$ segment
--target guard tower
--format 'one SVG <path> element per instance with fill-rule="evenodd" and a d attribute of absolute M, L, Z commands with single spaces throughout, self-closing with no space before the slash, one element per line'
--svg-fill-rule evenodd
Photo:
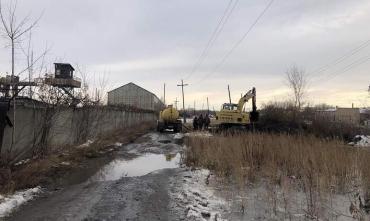
<path fill-rule="evenodd" d="M 70 64 L 66 63 L 54 63 L 55 67 L 55 78 L 71 79 L 73 78 L 73 74 L 75 70 Z"/>
<path fill-rule="evenodd" d="M 54 76 L 48 76 L 44 79 L 46 84 L 48 84 L 55 87 L 62 88 L 65 92 L 66 90 L 70 91 L 74 89 L 75 88 L 80 88 L 81 86 L 81 79 L 74 77 L 74 70 L 75 70 L 70 64 L 66 63 L 54 63 L 55 67 L 55 71 Z"/>
<path fill-rule="evenodd" d="M 55 69 L 54 76 L 52 75 L 46 75 L 44 79 L 40 79 L 45 82 L 44 83 L 61 89 L 69 96 L 73 99 L 73 103 L 78 103 L 77 99 L 75 99 L 73 91 L 76 88 L 80 88 L 81 86 L 81 79 L 74 76 L 74 72 L 75 70 L 70 63 L 54 63 Z"/>

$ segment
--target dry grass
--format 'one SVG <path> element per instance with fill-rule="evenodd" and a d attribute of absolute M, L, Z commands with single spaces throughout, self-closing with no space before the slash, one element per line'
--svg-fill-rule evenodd
<path fill-rule="evenodd" d="M 91 145 L 81 148 L 75 147 L 79 145 L 65 147 L 52 150 L 48 155 L 41 158 L 37 158 L 26 164 L 9 168 L 0 168 L 0 193 L 9 193 L 15 190 L 34 187 L 38 185 L 49 184 L 53 182 L 57 178 L 65 176 L 75 168 L 78 169 L 78 165 L 90 158 L 95 158 L 103 156 L 107 153 L 107 150 L 114 148 L 114 144 L 118 142 L 125 144 L 131 143 L 137 138 L 145 133 L 149 130 L 154 128 L 154 124 L 148 123 L 132 128 L 127 128 L 114 131 L 97 137 Z M 63 165 L 62 162 L 68 162 L 68 165 Z"/>
<path fill-rule="evenodd" d="M 188 147 L 185 161 L 188 166 L 203 167 L 207 168 L 224 177 L 232 177 L 241 183 L 252 182 L 262 178 L 278 184 L 286 177 L 291 177 L 301 182 L 301 186 L 305 192 L 311 193 L 319 189 L 324 190 L 347 191 L 355 185 L 361 185 L 367 189 L 370 185 L 370 152 L 366 150 L 345 146 L 342 141 L 321 139 L 311 136 L 258 133 L 246 133 L 231 136 L 223 135 L 216 136 L 209 138 L 196 136 L 187 138 L 186 143 Z"/>
<path fill-rule="evenodd" d="M 297 205 L 301 203 L 289 197 L 294 191 L 304 193 L 304 212 L 307 217 L 314 219 L 323 216 L 323 212 L 327 207 L 324 202 L 332 195 L 336 193 L 354 196 L 353 201 L 354 208 L 359 211 L 369 212 L 370 174 L 370 154 L 368 150 L 347 146 L 339 140 L 326 140 L 312 136 L 259 133 L 245 133 L 233 135 L 220 135 L 212 137 L 191 136 L 186 138 L 187 151 L 184 162 L 191 167 L 203 167 L 211 170 L 220 177 L 227 178 L 226 180 L 236 181 L 240 188 L 242 195 L 246 184 L 253 183 L 266 186 L 266 192 L 271 193 L 266 200 L 272 203 L 270 208 L 276 208 L 278 196 L 276 187 L 281 190 L 283 197 L 280 197 L 281 204 L 289 214 L 289 205 Z M 362 200 L 358 198 L 361 194 Z M 351 213 L 354 218 L 356 214 Z M 364 205 L 358 202 L 363 201 Z M 243 201 L 242 208 L 245 206 Z"/>

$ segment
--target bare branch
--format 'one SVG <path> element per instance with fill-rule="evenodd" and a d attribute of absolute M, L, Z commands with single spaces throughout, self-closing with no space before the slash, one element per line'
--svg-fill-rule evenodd
<path fill-rule="evenodd" d="M 35 60 L 26 68 L 21 71 L 17 74 L 15 75 L 18 76 L 31 68 L 33 68 L 36 63 L 41 59 L 45 59 L 44 58 L 50 50 L 50 48 L 46 48 L 44 52 L 40 55 L 38 56 L 36 60 Z"/>
<path fill-rule="evenodd" d="M 14 33 L 14 38 L 16 39 L 23 35 L 24 34 L 29 31 L 34 27 L 35 27 L 42 17 L 43 16 L 43 12 L 30 26 L 19 33 L 16 33 L 20 30 L 17 29 Z"/>
<path fill-rule="evenodd" d="M 1 9 L 3 9 L 1 0 L 0 2 L 0 15 L 2 24 L 5 30 L 7 36 L 10 37 L 10 29 L 7 24 L 4 18 L 3 10 Z"/>

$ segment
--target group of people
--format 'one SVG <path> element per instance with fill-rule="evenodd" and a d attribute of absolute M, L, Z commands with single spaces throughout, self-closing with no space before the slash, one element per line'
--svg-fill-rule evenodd
<path fill-rule="evenodd" d="M 210 124 L 210 119 L 208 114 L 206 114 L 203 118 L 203 114 L 202 113 L 199 117 L 197 116 L 194 117 L 193 122 L 193 126 L 194 130 L 199 130 L 208 129 L 208 128 Z"/>

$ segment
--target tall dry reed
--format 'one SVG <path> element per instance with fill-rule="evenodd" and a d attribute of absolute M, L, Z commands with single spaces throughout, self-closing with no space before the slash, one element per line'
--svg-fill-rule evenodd
<path fill-rule="evenodd" d="M 356 185 L 363 184 L 366 188 L 370 186 L 370 152 L 366 150 L 347 146 L 342 141 L 321 139 L 313 136 L 277 134 L 259 133 L 245 133 L 234 135 L 220 135 L 209 137 L 189 136 L 185 142 L 188 147 L 185 161 L 188 166 L 203 167 L 210 169 L 220 176 L 232 177 L 243 183 L 247 181 L 252 182 L 262 178 L 279 184 L 284 177 L 290 177 L 301 182 L 301 187 L 308 193 L 319 188 L 322 189 L 340 191 L 346 191 Z"/>

